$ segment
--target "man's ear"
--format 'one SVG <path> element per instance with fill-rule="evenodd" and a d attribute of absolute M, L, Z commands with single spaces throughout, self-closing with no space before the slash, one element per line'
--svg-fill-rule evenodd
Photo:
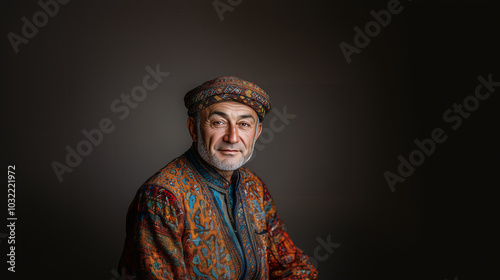
<path fill-rule="evenodd" d="M 193 142 L 197 142 L 197 131 L 196 122 L 194 118 L 195 117 L 189 117 L 187 121 L 187 126 Z"/>
<path fill-rule="evenodd" d="M 261 134 L 262 130 L 262 122 L 259 122 L 258 128 L 257 129 L 255 141 L 257 141 L 257 140 Z"/>

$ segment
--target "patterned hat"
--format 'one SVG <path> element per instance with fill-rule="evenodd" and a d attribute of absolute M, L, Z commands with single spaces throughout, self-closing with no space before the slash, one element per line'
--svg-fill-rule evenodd
<path fill-rule="evenodd" d="M 185 105 L 188 109 L 188 115 L 192 116 L 197 112 L 213 104 L 228 101 L 234 101 L 242 103 L 251 107 L 256 112 L 259 117 L 260 121 L 262 121 L 267 113 L 271 110 L 271 105 L 269 97 L 265 91 L 258 86 L 250 82 L 231 76 L 224 76 L 208 81 L 188 92 L 184 98 Z"/>

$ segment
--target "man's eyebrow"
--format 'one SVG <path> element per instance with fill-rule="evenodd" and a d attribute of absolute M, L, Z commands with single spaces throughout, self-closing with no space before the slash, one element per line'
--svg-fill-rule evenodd
<path fill-rule="evenodd" d="M 208 117 L 211 117 L 213 115 L 220 115 L 221 117 L 228 118 L 228 115 L 226 113 L 219 111 L 214 111 L 210 112 L 210 113 Z"/>
<path fill-rule="evenodd" d="M 250 114 L 244 114 L 246 115 L 241 115 L 240 114 L 239 119 L 250 118 L 254 120 L 255 122 L 255 118 Z"/>
<path fill-rule="evenodd" d="M 208 117 L 209 117 L 213 115 L 218 115 L 222 117 L 227 119 L 228 117 L 228 115 L 226 113 L 219 111 L 216 110 L 211 112 L 210 113 Z M 253 119 L 255 122 L 255 117 L 250 114 L 246 114 L 238 116 L 238 119 L 242 119 L 249 118 Z"/>

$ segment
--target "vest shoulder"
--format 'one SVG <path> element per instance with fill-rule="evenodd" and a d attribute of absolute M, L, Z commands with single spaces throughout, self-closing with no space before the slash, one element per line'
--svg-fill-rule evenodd
<path fill-rule="evenodd" d="M 190 188 L 194 179 L 192 168 L 188 160 L 183 156 L 179 156 L 181 157 L 176 158 L 169 163 L 158 171 L 152 176 L 145 181 L 141 188 L 145 191 L 147 190 L 160 189 L 165 189 L 175 194 L 179 194 L 185 190 Z M 156 186 L 156 188 L 151 188 L 148 186 Z"/>
<path fill-rule="evenodd" d="M 239 167 L 240 174 L 242 179 L 246 181 L 254 181 L 258 182 L 263 183 L 262 179 L 249 169 L 241 167 L 240 169 Z"/>

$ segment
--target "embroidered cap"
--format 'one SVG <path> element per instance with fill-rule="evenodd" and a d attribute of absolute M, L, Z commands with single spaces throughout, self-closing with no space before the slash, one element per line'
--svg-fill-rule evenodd
<path fill-rule="evenodd" d="M 271 110 L 271 105 L 269 97 L 265 91 L 255 84 L 238 78 L 233 76 L 224 76 L 208 81 L 197 87 L 191 90 L 185 95 L 184 100 L 185 105 L 188 110 L 188 115 L 192 116 L 197 112 L 213 104 L 228 101 L 234 101 L 242 103 L 251 107 L 256 112 L 259 117 L 260 121 L 262 121 L 267 113 Z"/>

